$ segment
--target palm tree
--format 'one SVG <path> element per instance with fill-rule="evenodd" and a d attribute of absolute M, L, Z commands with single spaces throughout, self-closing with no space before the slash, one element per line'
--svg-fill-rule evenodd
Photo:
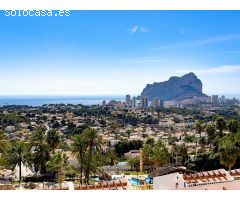
<path fill-rule="evenodd" d="M 226 128 L 226 122 L 223 116 L 217 116 L 216 120 L 215 121 L 216 126 L 220 133 L 222 134 L 224 129 Z"/>
<path fill-rule="evenodd" d="M 158 167 L 159 167 L 169 164 L 170 159 L 170 155 L 167 149 L 163 143 L 162 142 L 158 142 L 154 145 L 151 157 L 152 160 L 154 161 L 156 169 Z"/>
<path fill-rule="evenodd" d="M 201 149 L 205 149 L 205 146 L 207 142 L 206 143 L 206 139 L 207 138 L 203 137 L 199 139 L 199 144 L 201 147 Z"/>
<path fill-rule="evenodd" d="M 196 133 L 200 135 L 201 138 L 201 134 L 203 129 L 203 123 L 201 121 L 197 121 L 195 124 Z"/>
<path fill-rule="evenodd" d="M 80 183 L 82 184 L 84 168 L 84 160 L 86 160 L 86 156 L 87 146 L 86 142 L 85 142 L 82 134 L 78 135 L 73 136 L 72 140 L 73 142 L 71 147 L 72 151 L 72 154 L 77 157 L 79 163 L 80 171 Z"/>
<path fill-rule="evenodd" d="M 34 166 L 35 170 L 36 171 L 40 171 L 41 174 L 43 174 L 47 172 L 47 163 L 50 159 L 50 151 L 49 146 L 46 141 L 45 132 L 42 128 L 39 128 L 31 135 L 30 140 L 30 144 L 29 144 L 31 148 L 31 161 Z"/>
<path fill-rule="evenodd" d="M 50 149 L 52 152 L 53 153 L 54 153 L 57 146 L 59 145 L 60 141 L 60 135 L 58 131 L 57 133 L 57 131 L 53 129 L 54 130 L 50 130 L 47 132 L 47 136 L 46 139 L 48 146 L 49 144 Z"/>
<path fill-rule="evenodd" d="M 118 162 L 118 160 L 119 160 L 115 151 L 111 149 L 108 149 L 105 154 L 106 158 L 107 164 L 111 164 L 109 165 L 112 166 Z"/>
<path fill-rule="evenodd" d="M 137 171 L 139 171 L 140 165 L 140 157 L 139 156 L 135 156 L 137 157 L 129 158 L 127 161 L 128 165 L 132 168 L 131 169 L 132 172 L 133 168 Z"/>
<path fill-rule="evenodd" d="M 207 127 L 206 125 L 205 130 L 208 136 L 208 141 L 207 141 L 210 145 L 210 151 L 212 149 L 212 145 L 215 137 L 216 135 L 216 129 L 214 124 L 207 124 Z"/>
<path fill-rule="evenodd" d="M 227 135 L 223 137 L 219 140 L 219 145 L 220 163 L 225 166 L 229 168 L 229 170 L 234 166 L 236 161 L 240 154 L 240 151 L 239 147 L 236 146 L 236 144 L 231 135 Z"/>
<path fill-rule="evenodd" d="M 184 163 L 188 160 L 189 156 L 188 153 L 188 149 L 186 145 L 184 144 L 180 144 L 182 145 L 176 145 L 175 150 L 176 152 L 175 153 L 177 157 L 176 156 L 176 160 L 178 163 L 179 161 L 177 158 L 181 158 L 180 159 L 181 164 L 186 164 Z"/>
<path fill-rule="evenodd" d="M 175 164 L 176 163 L 177 153 L 177 147 L 176 143 L 173 143 L 172 148 L 171 146 L 170 157 L 170 162 L 171 164 Z"/>
<path fill-rule="evenodd" d="M 101 148 L 102 140 L 94 129 L 89 128 L 85 128 L 83 132 L 83 140 L 86 142 L 87 146 L 86 162 L 85 175 L 85 180 L 87 184 L 89 181 L 89 177 L 92 170 L 92 172 L 96 171 L 96 170 L 98 166 L 98 153 L 100 152 Z M 94 160 L 95 159 L 97 160 Z"/>
<path fill-rule="evenodd" d="M 68 158 L 65 153 L 62 153 L 58 152 L 58 153 L 53 155 L 50 160 L 47 164 L 48 167 L 50 171 L 55 172 L 53 173 L 57 173 L 57 178 L 60 185 L 60 188 L 62 188 L 62 184 L 64 180 L 65 175 L 64 173 L 65 169 L 68 165 Z"/>
<path fill-rule="evenodd" d="M 212 140 L 214 139 L 216 131 L 216 129 L 214 125 L 215 124 L 207 124 L 206 128 L 205 129 L 205 130 L 207 134 L 209 139 Z"/>
<path fill-rule="evenodd" d="M 231 169 L 234 165 L 235 165 L 236 161 L 239 156 L 240 152 L 239 148 L 235 146 L 224 146 L 219 149 L 220 157 L 220 163 L 226 167 L 228 167 L 230 171 Z"/>
<path fill-rule="evenodd" d="M 142 158 L 144 163 L 149 165 L 151 166 L 151 170 L 153 170 L 153 166 L 154 164 L 152 160 L 151 161 L 150 156 L 152 153 L 152 148 L 153 144 L 149 144 L 145 143 L 142 148 Z"/>
<path fill-rule="evenodd" d="M 5 155 L 9 148 L 9 142 L 6 136 L 2 130 L 0 130 L 0 167 L 4 165 L 6 161 L 6 157 Z"/>
<path fill-rule="evenodd" d="M 27 144 L 23 141 L 15 141 L 13 142 L 12 142 L 10 150 L 9 148 L 8 157 L 8 161 L 9 165 L 13 168 L 16 166 L 20 167 L 19 168 L 19 183 L 21 183 L 22 177 L 22 164 L 25 165 L 27 164 L 29 151 Z"/>
<path fill-rule="evenodd" d="M 228 123 L 228 128 L 231 133 L 237 133 L 237 132 L 239 128 L 239 124 L 237 120 L 232 119 L 232 121 L 231 119 Z"/>
<path fill-rule="evenodd" d="M 0 130 L 0 153 L 4 153 L 8 150 L 9 146 L 9 142 L 6 136 L 3 132 L 3 131 Z"/>

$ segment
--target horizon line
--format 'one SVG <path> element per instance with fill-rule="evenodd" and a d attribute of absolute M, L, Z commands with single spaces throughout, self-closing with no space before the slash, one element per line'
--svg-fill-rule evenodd
<path fill-rule="evenodd" d="M 97 94 L 90 93 L 92 94 L 0 94 L 0 97 L 69 97 L 67 96 L 72 97 L 91 96 L 107 96 L 105 97 L 112 96 L 124 96 L 128 95 L 133 96 L 141 96 L 141 94 L 133 94 L 129 93 L 119 94 L 101 94 L 95 93 Z M 240 95 L 240 91 L 239 93 L 227 93 L 219 92 L 221 93 L 215 92 L 211 92 L 206 94 L 207 95 L 215 95 L 213 94 L 220 95 Z"/>

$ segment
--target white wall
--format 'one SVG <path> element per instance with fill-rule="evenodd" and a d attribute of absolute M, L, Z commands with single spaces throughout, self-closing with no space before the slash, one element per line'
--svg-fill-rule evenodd
<path fill-rule="evenodd" d="M 178 183 L 177 189 L 178 188 L 183 188 L 184 186 L 184 182 L 180 174 L 178 173 L 172 173 L 167 175 L 155 177 L 153 179 L 153 189 L 156 190 L 172 190 L 176 189 L 176 184 Z"/>
<path fill-rule="evenodd" d="M 21 164 L 21 168 L 22 172 L 21 170 L 21 176 L 24 177 L 34 175 L 34 174 L 31 170 L 30 168 L 25 165 Z M 15 170 L 14 171 L 16 180 L 19 180 L 19 165 L 16 165 Z"/>

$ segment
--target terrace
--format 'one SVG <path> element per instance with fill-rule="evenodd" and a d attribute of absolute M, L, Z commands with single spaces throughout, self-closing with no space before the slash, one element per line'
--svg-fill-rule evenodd
<path fill-rule="evenodd" d="M 231 170 L 230 169 L 229 174 L 234 177 L 235 180 L 239 180 L 240 178 L 240 169 L 233 169 L 235 170 Z"/>
<path fill-rule="evenodd" d="M 83 185 L 75 186 L 74 190 L 126 190 L 127 188 L 127 183 L 125 179 L 119 179 L 110 181 L 99 182 L 93 185 L 87 185 L 89 184 Z"/>
<path fill-rule="evenodd" d="M 213 184 L 226 182 L 233 181 L 234 179 L 233 177 L 229 175 L 229 174 L 226 170 L 222 169 L 217 170 L 209 171 L 205 172 L 201 172 L 193 174 L 189 174 L 187 175 L 183 174 L 183 178 L 186 184 L 190 187 L 194 186 L 199 185 Z"/>

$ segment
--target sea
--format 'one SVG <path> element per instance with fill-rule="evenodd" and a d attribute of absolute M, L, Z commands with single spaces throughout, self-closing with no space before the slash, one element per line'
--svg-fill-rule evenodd
<path fill-rule="evenodd" d="M 75 105 L 79 104 L 86 105 L 102 105 L 103 100 L 107 101 L 114 100 L 122 101 L 125 100 L 125 95 L 92 95 L 90 96 L 0 96 L 0 106 L 13 105 L 18 105 L 37 106 L 41 106 L 45 104 L 71 104 Z M 236 98 L 240 100 L 240 94 L 219 94 L 219 98 L 221 95 L 225 95 L 226 98 L 230 98 L 231 99 L 235 97 Z M 211 95 L 213 94 L 209 94 L 207 95 Z"/>
<path fill-rule="evenodd" d="M 102 101 L 105 100 L 105 101 L 116 100 L 122 101 L 126 98 L 125 97 L 124 95 L 114 95 L 110 96 L 0 96 L 0 106 L 13 105 L 18 105 L 37 106 L 41 106 L 45 104 L 71 104 L 75 105 L 79 104 L 86 105 L 102 105 Z"/>

